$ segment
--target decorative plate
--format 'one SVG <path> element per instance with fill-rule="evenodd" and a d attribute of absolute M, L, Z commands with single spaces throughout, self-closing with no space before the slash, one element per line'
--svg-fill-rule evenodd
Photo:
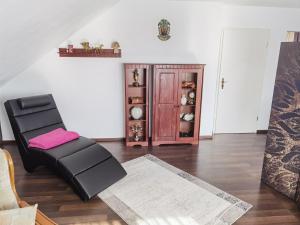
<path fill-rule="evenodd" d="M 132 118 L 136 120 L 140 119 L 143 115 L 143 110 L 139 107 L 134 107 L 132 108 L 131 109 L 131 114 Z"/>

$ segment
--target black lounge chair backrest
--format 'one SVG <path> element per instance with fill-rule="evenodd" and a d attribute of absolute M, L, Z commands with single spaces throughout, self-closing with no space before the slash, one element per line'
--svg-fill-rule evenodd
<path fill-rule="evenodd" d="M 10 122 L 12 125 L 14 135 L 19 147 L 20 152 L 22 157 L 26 155 L 28 143 L 31 138 L 48 132 L 54 129 L 59 128 L 65 128 L 65 127 L 54 100 L 51 94 L 43 95 L 31 97 L 15 99 L 5 102 L 5 107 L 7 111 L 9 118 Z"/>

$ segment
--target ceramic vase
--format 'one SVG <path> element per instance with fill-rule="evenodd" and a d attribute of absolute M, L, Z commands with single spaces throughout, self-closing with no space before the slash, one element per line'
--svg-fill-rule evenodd
<path fill-rule="evenodd" d="M 186 105 L 187 103 L 187 99 L 186 95 L 183 94 L 181 98 L 181 105 Z"/>

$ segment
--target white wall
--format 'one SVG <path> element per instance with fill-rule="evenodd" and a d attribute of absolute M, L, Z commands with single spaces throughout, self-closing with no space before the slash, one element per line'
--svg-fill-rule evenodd
<path fill-rule="evenodd" d="M 205 71 L 201 135 L 211 135 L 213 128 L 213 123 L 219 47 L 222 27 L 264 27 L 272 30 L 272 37 L 266 74 L 264 94 L 262 98 L 260 129 L 266 129 L 267 127 L 278 55 L 279 44 L 284 38 L 286 30 L 300 30 L 296 23 L 299 10 L 286 10 L 271 8 L 223 6 L 222 4 L 190 1 L 132 0 L 123 0 L 106 13 L 86 26 L 69 38 L 78 45 L 83 38 L 93 41 L 101 41 L 108 47 L 113 40 L 117 40 L 122 44 L 123 55 L 122 59 L 86 58 L 59 58 L 56 49 L 53 50 L 13 80 L 8 83 L 0 90 L 1 104 L 7 99 L 35 94 L 53 93 L 64 120 L 69 129 L 78 131 L 83 135 L 90 137 L 124 137 L 124 101 L 123 77 L 122 62 L 173 63 L 202 63 L 207 64 Z M 166 42 L 161 42 L 157 37 L 157 24 L 161 18 L 167 18 L 171 23 L 171 32 L 172 38 Z M 1 119 L 4 139 L 12 139 L 12 133 L 2 106 Z M 293 29 L 287 26 L 293 17 L 295 21 Z"/>
<path fill-rule="evenodd" d="M 221 16 L 221 8 L 215 4 L 195 3 L 189 3 L 162 1 L 127 0 L 119 3 L 108 12 L 82 29 L 69 39 L 78 44 L 82 38 L 96 41 L 101 39 L 108 47 L 113 40 L 117 40 L 122 44 L 123 55 L 122 59 L 84 58 L 59 58 L 56 49 L 52 51 L 12 81 L 2 88 L 1 102 L 9 98 L 42 93 L 53 93 L 68 128 L 79 131 L 83 135 L 90 137 L 124 137 L 124 131 L 124 95 L 122 62 L 178 63 L 206 63 L 205 86 L 203 104 L 202 124 L 201 131 L 203 135 L 211 134 L 213 125 L 212 114 L 214 103 L 214 88 L 217 71 L 218 47 L 221 30 L 219 23 Z M 167 42 L 161 42 L 157 37 L 157 25 L 161 18 L 166 18 L 172 23 L 172 38 Z M 11 139 L 12 137 L 7 120 L 2 113 L 3 129 L 4 139 Z"/>

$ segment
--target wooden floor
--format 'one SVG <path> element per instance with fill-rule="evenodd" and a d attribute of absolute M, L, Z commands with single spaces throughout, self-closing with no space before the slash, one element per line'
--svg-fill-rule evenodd
<path fill-rule="evenodd" d="M 154 155 L 163 160 L 208 182 L 213 185 L 254 205 L 254 208 L 238 221 L 236 225 L 300 225 L 300 214 L 295 204 L 290 200 L 274 191 L 265 185 L 260 183 L 260 179 L 266 135 L 242 134 L 236 134 L 234 135 L 216 135 L 214 140 L 202 140 L 199 147 L 186 145 L 168 146 L 148 148 L 127 148 L 121 143 L 103 143 L 119 161 L 124 162 L 149 153 Z M 107 205 L 97 198 L 92 200 L 87 203 L 81 202 L 64 181 L 45 168 L 41 168 L 32 174 L 28 174 L 24 171 L 16 146 L 12 145 L 5 146 L 12 154 L 16 169 L 16 178 L 17 190 L 22 198 L 30 203 L 38 203 L 40 209 L 59 224 L 90 224 L 115 225 L 126 224 Z"/>

